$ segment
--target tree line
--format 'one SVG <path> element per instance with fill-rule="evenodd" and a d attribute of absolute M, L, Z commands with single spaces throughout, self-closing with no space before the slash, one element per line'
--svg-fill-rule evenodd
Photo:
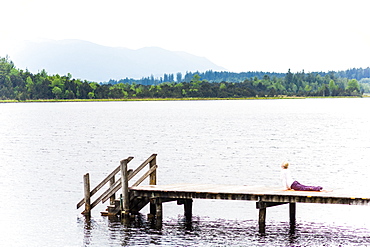
<path fill-rule="evenodd" d="M 361 83 L 364 78 L 360 80 L 341 77 L 336 72 L 326 73 L 307 73 L 303 72 L 293 73 L 289 70 L 286 74 L 255 72 L 235 73 L 210 71 L 202 73 L 193 73 L 189 72 L 183 77 L 180 72 L 175 75 L 167 74 L 155 83 L 150 83 L 155 77 L 148 78 L 147 83 L 139 83 L 132 79 L 125 79 L 115 83 L 100 83 L 72 78 L 71 74 L 61 76 L 57 74 L 51 76 L 44 70 L 37 73 L 17 69 L 12 61 L 6 57 L 0 59 L 0 99 L 5 100 L 9 99 L 22 100 L 53 99 L 110 99 L 133 98 L 186 98 L 190 97 L 221 98 L 266 97 L 272 97 L 280 95 L 297 96 L 360 96 L 365 92 L 370 92 L 369 82 Z M 220 80 L 226 76 L 233 76 L 234 79 Z M 213 79 L 204 79 L 213 76 Z"/>
<path fill-rule="evenodd" d="M 247 78 L 252 78 L 256 77 L 261 80 L 266 75 L 271 78 L 275 77 L 280 78 L 284 78 L 287 73 L 265 72 L 252 71 L 239 73 L 224 71 L 214 71 L 210 70 L 203 72 L 186 72 L 184 76 L 181 72 L 174 74 L 164 74 L 162 77 L 156 78 L 153 75 L 149 77 L 144 77 L 140 79 L 127 78 L 118 80 L 111 79 L 103 84 L 133 83 L 145 85 L 156 85 L 165 82 L 190 82 L 193 78 L 196 73 L 204 80 L 211 82 L 243 82 Z M 340 78 L 356 79 L 361 83 L 369 83 L 370 77 L 370 67 L 364 69 L 362 68 L 354 68 L 342 71 L 314 72 L 315 75 L 319 75 L 323 77 L 327 75 L 333 75 Z"/>

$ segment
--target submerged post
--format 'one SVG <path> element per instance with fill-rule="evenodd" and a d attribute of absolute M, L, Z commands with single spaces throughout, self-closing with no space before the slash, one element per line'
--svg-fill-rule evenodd
<path fill-rule="evenodd" d="M 193 200 L 191 199 L 186 199 L 184 202 L 184 213 L 186 221 L 191 221 L 192 217 L 192 208 Z"/>
<path fill-rule="evenodd" d="M 89 216 L 90 216 L 91 212 L 90 197 L 90 186 L 89 173 L 88 173 L 83 176 L 84 186 L 84 195 L 85 209 L 83 213 L 84 215 Z"/>
<path fill-rule="evenodd" d="M 121 161 L 120 165 L 121 173 L 121 177 L 122 191 L 123 203 L 121 211 L 122 211 L 121 213 L 122 217 L 127 217 L 129 214 L 129 202 L 128 183 L 128 174 L 127 167 L 128 161 L 129 160 L 125 159 Z"/>
<path fill-rule="evenodd" d="M 261 233 L 265 233 L 265 228 L 266 212 L 266 207 L 262 208 L 260 208 L 259 211 L 259 232 Z"/>
<path fill-rule="evenodd" d="M 163 211 L 162 198 L 159 197 L 155 199 L 156 211 L 156 226 L 157 228 L 161 228 L 162 226 L 163 215 Z"/>
<path fill-rule="evenodd" d="M 289 203 L 289 207 L 290 223 L 292 225 L 294 225 L 296 221 L 296 203 Z"/>

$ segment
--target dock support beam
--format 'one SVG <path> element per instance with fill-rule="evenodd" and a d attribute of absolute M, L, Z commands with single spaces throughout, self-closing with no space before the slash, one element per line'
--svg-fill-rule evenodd
<path fill-rule="evenodd" d="M 91 196 L 90 191 L 90 186 L 89 173 L 88 173 L 83 176 L 84 186 L 84 195 L 85 209 L 83 213 L 85 216 L 89 216 L 91 215 L 91 211 L 90 196 Z"/>
<path fill-rule="evenodd" d="M 121 214 L 122 218 L 130 216 L 129 215 L 129 202 L 128 183 L 128 172 L 127 167 L 128 161 L 129 160 L 125 159 L 120 162 L 121 175 L 122 193 L 123 200 L 122 205 Z"/>
<path fill-rule="evenodd" d="M 153 197 L 151 200 L 150 198 L 149 207 L 150 207 L 148 218 L 151 218 L 155 217 L 156 213 L 156 207 L 155 200 Z"/>
<path fill-rule="evenodd" d="M 177 199 L 177 205 L 184 205 L 184 214 L 186 221 L 191 221 L 192 219 L 192 209 L 193 199 Z"/>
<path fill-rule="evenodd" d="M 258 221 L 259 227 L 259 232 L 261 233 L 265 233 L 266 211 L 267 207 L 271 207 L 280 205 L 287 204 L 287 202 L 269 202 L 259 201 L 257 202 L 256 203 L 256 208 L 259 209 L 259 217 Z M 294 207 L 294 217 L 295 217 L 295 203 L 291 203 L 289 204 L 294 204 L 294 206 L 291 206 L 292 208 L 290 208 L 290 216 L 292 217 L 293 207 Z"/>
<path fill-rule="evenodd" d="M 259 218 L 258 222 L 259 226 L 259 232 L 261 233 L 265 233 L 265 229 L 266 213 L 266 207 L 264 208 L 260 208 L 259 211 Z"/>
<path fill-rule="evenodd" d="M 192 217 L 192 207 L 193 201 L 192 199 L 188 199 L 184 201 L 184 213 L 186 221 L 191 221 Z"/>
<path fill-rule="evenodd" d="M 162 198 L 157 198 L 155 199 L 156 213 L 155 217 L 156 219 L 156 226 L 157 228 L 161 228 L 162 226 L 163 215 L 163 211 Z"/>
<path fill-rule="evenodd" d="M 289 203 L 289 209 L 290 223 L 291 225 L 295 225 L 296 219 L 296 203 Z"/>

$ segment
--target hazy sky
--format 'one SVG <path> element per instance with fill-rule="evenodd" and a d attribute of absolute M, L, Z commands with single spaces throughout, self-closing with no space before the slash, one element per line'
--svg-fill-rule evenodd
<path fill-rule="evenodd" d="M 284 0 L 229 0 L 225 1 L 209 0 L 134 0 L 130 1 L 118 0 L 97 1 L 93 0 L 1 0 L 0 5 L 2 21 L 0 27 L 0 56 L 11 55 L 19 46 L 23 40 L 62 39 L 77 39 L 89 41 L 106 46 L 123 47 L 134 49 L 151 46 L 155 46 L 174 51 L 183 51 L 206 58 L 230 71 L 238 72 L 245 71 L 265 71 L 286 72 L 290 67 L 292 71 L 299 71 L 303 69 L 307 72 L 316 71 L 341 70 L 356 67 L 370 67 L 370 32 L 369 1 L 362 1 L 294 0 L 290 1 Z"/>

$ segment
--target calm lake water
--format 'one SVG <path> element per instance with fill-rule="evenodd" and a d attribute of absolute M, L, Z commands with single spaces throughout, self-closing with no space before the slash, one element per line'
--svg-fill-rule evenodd
<path fill-rule="evenodd" d="M 277 100 L 123 102 L 45 103 L 30 103 L 0 104 L 0 227 L 2 246 L 133 246 L 143 245 L 198 246 L 355 246 L 370 245 L 370 207 L 364 206 L 297 204 L 297 224 L 294 232 L 290 231 L 287 205 L 267 209 L 266 234 L 258 234 L 258 211 L 255 207 L 255 202 L 210 200 L 195 200 L 193 206 L 193 220 L 191 226 L 184 223 L 183 208 L 174 202 L 164 204 L 164 224 L 161 230 L 152 229 L 145 216 L 148 210 L 144 208 L 142 217 L 127 227 L 99 215 L 107 206 L 101 204 L 93 209 L 91 221 L 86 221 L 75 204 L 83 197 L 83 175 L 89 171 L 92 186 L 96 185 L 118 165 L 120 160 L 129 156 L 136 157 L 130 164 L 133 169 L 153 153 L 157 153 L 158 175 L 158 184 L 183 183 L 236 184 L 280 186 L 279 167 L 283 161 L 290 161 L 293 177 L 304 184 L 321 185 L 326 189 L 358 191 L 368 194 L 370 186 L 370 139 L 369 120 L 370 98 L 359 99 L 311 99 Z"/>

